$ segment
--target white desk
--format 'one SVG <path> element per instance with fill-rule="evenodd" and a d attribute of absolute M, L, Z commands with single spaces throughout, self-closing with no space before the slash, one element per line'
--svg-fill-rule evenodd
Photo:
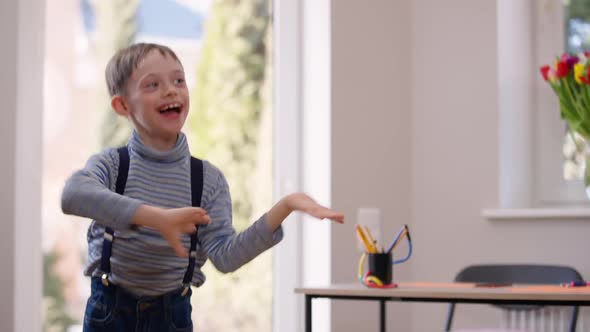
<path fill-rule="evenodd" d="M 322 298 L 356 300 L 370 300 L 380 302 L 380 331 L 385 332 L 385 302 L 390 301 L 423 302 L 444 302 L 467 303 L 502 304 L 555 305 L 567 305 L 590 306 L 590 287 L 565 288 L 553 285 L 517 285 L 510 287 L 477 287 L 473 284 L 467 283 L 435 283 L 418 282 L 414 283 L 400 283 L 398 288 L 388 289 L 370 289 L 358 284 L 345 284 L 322 287 L 296 288 L 295 292 L 305 295 L 305 332 L 312 332 L 312 299 L 317 298 Z"/>

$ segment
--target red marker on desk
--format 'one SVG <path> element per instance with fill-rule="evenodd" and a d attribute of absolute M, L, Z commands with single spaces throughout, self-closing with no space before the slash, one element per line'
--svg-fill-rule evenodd
<path fill-rule="evenodd" d="M 590 283 L 585 281 L 571 281 L 573 282 L 566 283 L 562 283 L 561 286 L 564 287 L 583 287 L 590 286 Z"/>

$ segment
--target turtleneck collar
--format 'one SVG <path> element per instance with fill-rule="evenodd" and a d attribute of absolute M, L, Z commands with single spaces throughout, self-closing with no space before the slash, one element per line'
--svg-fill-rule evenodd
<path fill-rule="evenodd" d="M 185 135 L 181 132 L 178 136 L 176 143 L 173 148 L 167 151 L 157 151 L 145 145 L 139 136 L 136 130 L 134 130 L 129 141 L 129 148 L 144 158 L 160 162 L 171 163 L 178 161 L 189 155 L 188 143 Z"/>

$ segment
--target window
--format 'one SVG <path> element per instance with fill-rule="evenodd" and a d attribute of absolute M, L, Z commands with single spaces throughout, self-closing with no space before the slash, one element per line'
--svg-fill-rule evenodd
<path fill-rule="evenodd" d="M 43 242 L 45 270 L 44 330 L 79 331 L 90 283 L 82 273 L 87 247 L 85 235 L 89 220 L 63 215 L 59 208 L 59 199 L 65 178 L 74 170 L 82 167 L 90 154 L 108 146 L 118 146 L 127 143 L 129 125 L 116 116 L 110 108 L 103 76 L 105 63 L 115 50 L 132 42 L 147 41 L 168 45 L 177 53 L 184 67 L 191 96 L 191 113 L 184 129 L 194 155 L 209 160 L 223 171 L 230 184 L 234 206 L 234 225 L 240 231 L 263 213 L 272 202 L 272 177 L 267 177 L 272 168 L 272 64 L 269 60 L 272 49 L 271 0 L 225 1 L 196 0 L 157 1 L 55 1 L 47 6 L 46 18 L 45 86 L 43 208 Z M 272 252 L 268 251 L 232 274 L 220 275 L 209 262 L 203 268 L 209 280 L 193 295 L 195 325 L 202 331 L 238 330 L 243 331 L 270 331 L 272 306 Z M 64 141 L 64 136 L 77 138 Z M 57 239 L 72 239 L 76 241 L 61 241 Z"/>

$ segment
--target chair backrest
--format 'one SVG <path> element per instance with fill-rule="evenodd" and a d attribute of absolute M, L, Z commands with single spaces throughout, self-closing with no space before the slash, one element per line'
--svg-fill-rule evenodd
<path fill-rule="evenodd" d="M 535 284 L 556 284 L 574 281 L 582 281 L 584 280 L 578 271 L 571 267 L 554 265 L 516 264 L 492 264 L 488 265 L 475 265 L 469 266 L 461 270 L 455 277 L 455 282 L 494 283 Z M 495 305 L 506 310 L 533 310 L 541 308 L 541 306 L 515 305 Z M 449 307 L 445 331 L 450 331 L 455 307 L 455 303 L 451 303 Z M 578 312 L 578 308 L 574 307 L 571 318 L 569 331 L 574 332 L 576 327 Z"/>

